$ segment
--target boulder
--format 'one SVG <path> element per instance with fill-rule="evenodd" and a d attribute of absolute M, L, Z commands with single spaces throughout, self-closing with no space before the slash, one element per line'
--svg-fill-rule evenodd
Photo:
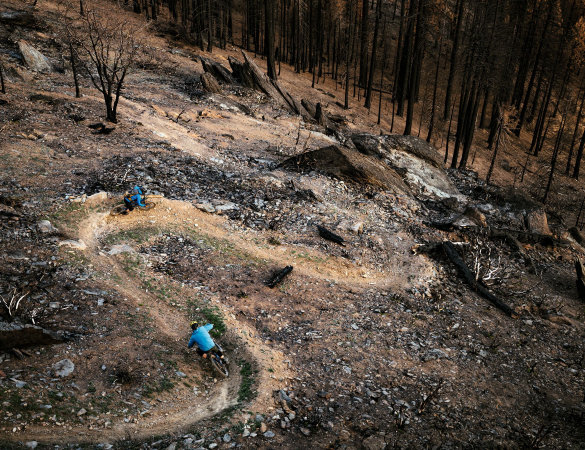
<path fill-rule="evenodd" d="M 355 134 L 351 138 L 358 151 L 366 155 L 378 158 L 390 167 L 401 173 L 406 183 L 413 191 L 426 198 L 441 199 L 452 197 L 463 202 L 464 197 L 450 180 L 442 166 L 442 158 L 439 152 L 422 139 L 412 136 L 400 136 L 394 135 L 378 136 L 370 134 Z"/>
<path fill-rule="evenodd" d="M 387 154 L 393 150 L 405 152 L 417 157 L 436 167 L 443 167 L 443 158 L 437 150 L 423 139 L 414 136 L 404 135 L 388 135 L 378 136 L 365 133 L 352 135 L 351 139 L 361 153 L 375 155 L 381 158 L 387 157 Z"/>
<path fill-rule="evenodd" d="M 28 324 L 25 325 L 14 322 L 10 323 L 0 321 L 0 350 L 8 350 L 14 348 L 19 348 L 35 346 L 50 345 L 63 342 L 63 338 L 56 333 L 49 331 L 37 326 Z"/>
<path fill-rule="evenodd" d="M 335 146 L 329 146 L 320 149 L 306 152 L 288 159 L 282 163 L 280 167 L 299 170 L 317 170 L 337 178 L 351 182 L 375 186 L 380 188 L 398 193 L 406 193 L 410 191 L 398 174 L 379 161 L 356 151 Z"/>
<path fill-rule="evenodd" d="M 37 223 L 37 227 L 40 232 L 43 233 L 51 233 L 59 231 L 52 225 L 50 221 L 46 220 L 42 220 Z"/>
<path fill-rule="evenodd" d="M 22 40 L 18 42 L 19 49 L 21 53 L 25 63 L 29 69 L 34 71 L 43 73 L 47 73 L 52 71 L 52 67 L 47 57 L 33 47 L 25 41 Z"/>
<path fill-rule="evenodd" d="M 211 93 L 220 93 L 222 90 L 218 82 L 215 78 L 211 73 L 206 72 L 201 76 L 201 80 L 204 90 Z"/>
<path fill-rule="evenodd" d="M 74 363 L 69 359 L 63 359 L 54 364 L 53 364 L 52 368 L 56 376 L 64 378 L 72 374 L 75 368 Z"/>
<path fill-rule="evenodd" d="M 113 245 L 107 253 L 110 255 L 117 255 L 123 253 L 136 253 L 136 251 L 130 246 L 126 244 L 120 244 L 116 245 Z"/>
<path fill-rule="evenodd" d="M 549 228 L 546 213 L 541 209 L 527 212 L 525 216 L 525 221 L 527 229 L 532 233 L 551 236 L 552 234 Z"/>
<path fill-rule="evenodd" d="M 88 247 L 87 246 L 83 240 L 77 240 L 79 241 L 71 240 L 63 240 L 65 241 L 61 241 L 57 244 L 60 246 L 64 246 L 79 250 L 84 250 Z"/>
<path fill-rule="evenodd" d="M 85 204 L 91 206 L 97 205 L 107 200 L 108 196 L 107 192 L 101 191 L 86 198 Z"/>

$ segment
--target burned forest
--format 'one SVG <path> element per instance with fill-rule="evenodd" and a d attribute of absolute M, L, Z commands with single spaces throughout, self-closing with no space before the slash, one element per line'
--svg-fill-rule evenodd
<path fill-rule="evenodd" d="M 579 0 L 5 0 L 0 3 L 0 449 L 327 449 L 584 448 L 585 436 L 585 191 L 580 174 L 585 142 L 585 1 Z"/>

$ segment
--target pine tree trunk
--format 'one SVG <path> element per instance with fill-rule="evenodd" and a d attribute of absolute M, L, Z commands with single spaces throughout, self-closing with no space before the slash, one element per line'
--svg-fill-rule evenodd
<path fill-rule="evenodd" d="M 585 101 L 585 88 L 581 97 L 579 109 L 576 117 L 576 121 L 574 131 L 572 137 L 571 143 L 569 149 L 569 151 L 565 173 L 569 177 L 571 166 L 572 158 L 574 150 L 574 147 L 578 133 L 582 114 Z"/>
<path fill-rule="evenodd" d="M 368 27 L 369 23 L 368 16 L 368 0 L 362 0 L 361 32 L 360 43 L 360 53 L 361 57 L 360 62 L 359 87 L 364 87 L 366 84 L 368 66 L 367 68 L 368 42 L 368 36 L 369 32 Z"/>
<path fill-rule="evenodd" d="M 207 21 L 208 33 L 207 40 L 208 38 L 207 47 L 207 52 L 212 52 L 213 47 L 212 40 L 212 32 L 213 26 L 212 19 L 211 0 L 207 0 Z"/>
<path fill-rule="evenodd" d="M 370 62 L 370 68 L 368 74 L 368 78 L 365 105 L 366 108 L 370 109 L 371 105 L 372 94 L 374 75 L 376 64 L 376 57 L 378 42 L 379 27 L 381 16 L 381 6 L 382 0 L 377 0 L 376 9 L 376 16 L 375 21 L 373 41 Z"/>
<path fill-rule="evenodd" d="M 566 116 L 564 116 L 562 120 L 561 126 L 557 138 L 553 152 L 551 163 L 551 167 L 549 177 L 543 198 L 542 203 L 546 204 L 548 197 L 552 184 L 554 173 L 555 168 L 558 157 L 561 142 L 566 122 Z"/>
<path fill-rule="evenodd" d="M 435 70 L 434 82 L 432 103 L 431 110 L 431 114 L 426 141 L 430 143 L 432 139 L 432 135 L 434 130 L 435 117 L 436 111 L 437 87 L 438 83 L 441 54 L 442 42 L 442 35 L 438 43 L 438 47 L 436 63 Z"/>
<path fill-rule="evenodd" d="M 69 42 L 70 57 L 70 61 L 72 68 L 74 82 L 75 88 L 75 95 L 76 99 L 81 97 L 79 84 L 78 79 L 77 69 L 73 47 L 72 42 Z"/>
<path fill-rule="evenodd" d="M 277 76 L 275 67 L 274 54 L 274 23 L 273 0 L 264 0 L 265 24 L 265 50 L 267 61 L 267 75 L 272 80 L 276 80 Z"/>
<path fill-rule="evenodd" d="M 457 57 L 459 42 L 459 37 L 461 33 L 463 20 L 464 0 L 458 0 L 456 12 L 456 24 L 451 55 L 449 72 L 445 98 L 445 104 L 443 116 L 443 120 L 446 120 L 450 109 L 453 83 L 457 64 Z"/>

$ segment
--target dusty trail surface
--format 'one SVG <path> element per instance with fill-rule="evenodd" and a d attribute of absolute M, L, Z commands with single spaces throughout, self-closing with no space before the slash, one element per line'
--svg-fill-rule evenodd
<path fill-rule="evenodd" d="M 372 166 L 392 171 L 397 186 L 360 183 L 310 165 L 283 164 L 292 157 L 335 144 L 357 131 L 379 136 L 381 129 L 356 97 L 348 111 L 342 110 L 343 92 L 330 80 L 311 88 L 311 77 L 283 64 L 279 81 L 297 98 L 320 102 L 330 115 L 342 115 L 338 135 L 285 111 L 260 92 L 237 85 L 223 85 L 221 94 L 203 93 L 198 49 L 160 35 L 149 35 L 139 67 L 128 75 L 115 129 L 108 135 L 95 134 L 88 126 L 103 119 L 103 101 L 85 78 L 82 82 L 82 98 L 74 98 L 69 67 L 48 74 L 34 73 L 21 64 L 16 41 L 22 36 L 56 63 L 63 59 L 57 42 L 58 7 L 49 0 L 39 0 L 34 23 L 0 28 L 0 42 L 7 43 L 2 62 L 9 84 L 0 107 L 0 296 L 25 295 L 18 312 L 22 322 L 38 324 L 67 338 L 63 344 L 30 348 L 29 354 L 0 350 L 0 447 L 23 448 L 28 440 L 52 449 L 83 443 L 121 448 L 255 448 L 529 448 L 537 444 L 557 448 L 580 448 L 585 441 L 583 391 L 585 384 L 585 312 L 576 290 L 574 260 L 585 256 L 585 250 L 570 238 L 562 221 L 549 214 L 554 244 L 523 242 L 517 246 L 490 236 L 490 229 L 512 229 L 526 233 L 527 216 L 544 211 L 518 191 L 509 192 L 482 182 L 491 156 L 478 151 L 471 171 L 449 171 L 415 162 L 423 179 L 418 188 L 397 164 L 412 157 L 408 152 L 388 163 L 388 153 Z M 467 286 L 441 251 L 424 253 L 417 248 L 452 240 L 469 266 L 494 275 L 486 284 L 515 311 L 512 318 L 504 314 Z M 231 376 L 217 380 L 210 367 L 186 350 L 190 320 L 211 322 L 230 359 Z M 155 209 L 112 218 L 107 214 L 125 191 L 137 184 L 158 197 Z M 461 193 L 449 198 L 434 195 L 429 183 L 435 174 Z M 273 272 L 291 264 L 295 269 L 273 290 L 264 284 Z M 316 230 L 319 224 L 344 237 L 345 247 L 321 238 Z M 206 56 L 225 64 L 228 56 L 242 57 L 238 49 L 230 46 Z M 66 359 L 75 365 L 73 372 L 61 378 L 54 365 Z M 497 169 L 495 178 L 513 184 L 513 173 Z M 7 0 L 0 10 L 22 10 L 22 2 Z M 501 154 L 518 166 L 511 149 Z"/>

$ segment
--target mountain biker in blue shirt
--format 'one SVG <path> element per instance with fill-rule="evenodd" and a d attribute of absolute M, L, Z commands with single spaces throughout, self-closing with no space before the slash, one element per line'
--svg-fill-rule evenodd
<path fill-rule="evenodd" d="M 207 353 L 213 349 L 223 360 L 224 356 L 222 350 L 218 347 L 210 336 L 209 331 L 214 327 L 211 323 L 200 327 L 197 321 L 193 321 L 191 324 L 192 333 L 188 344 L 188 348 L 192 348 L 197 343 L 197 353 L 204 358 L 207 358 Z"/>
<path fill-rule="evenodd" d="M 127 209 L 126 212 L 131 211 L 137 206 L 141 207 L 145 207 L 144 199 L 144 195 L 142 190 L 139 186 L 135 186 L 131 192 L 126 192 L 124 196 L 124 203 Z"/>

